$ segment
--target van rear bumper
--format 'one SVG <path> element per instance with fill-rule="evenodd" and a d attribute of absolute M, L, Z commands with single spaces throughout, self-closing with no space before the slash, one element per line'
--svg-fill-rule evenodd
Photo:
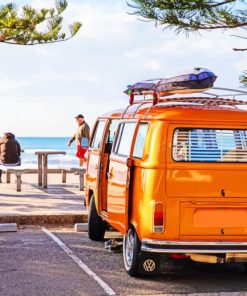
<path fill-rule="evenodd" d="M 141 250 L 146 252 L 159 253 L 204 253 L 208 254 L 223 253 L 221 254 L 228 253 L 247 253 L 247 242 L 212 242 L 190 241 L 161 241 L 144 239 L 140 242 L 142 243 Z"/>

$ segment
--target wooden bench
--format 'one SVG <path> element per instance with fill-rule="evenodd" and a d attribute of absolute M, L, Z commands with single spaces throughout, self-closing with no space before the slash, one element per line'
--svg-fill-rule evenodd
<path fill-rule="evenodd" d="M 0 166 L 1 171 L 6 174 L 6 183 L 11 183 L 11 176 L 13 173 L 16 177 L 16 188 L 17 192 L 21 192 L 21 187 L 22 181 L 21 176 L 22 178 L 22 174 L 37 174 L 39 169 L 20 167 L 22 166 L 13 166 L 15 167 L 7 166 Z M 86 170 L 85 168 L 81 168 L 77 167 L 72 168 L 64 167 L 65 168 L 48 169 L 48 173 L 56 174 L 58 173 L 62 173 L 62 183 L 66 183 L 67 175 L 67 173 L 79 173 L 79 187 L 80 191 L 84 191 L 84 178 Z"/>
<path fill-rule="evenodd" d="M 22 174 L 36 174 L 38 173 L 38 169 L 22 167 L 23 166 L 16 166 L 12 167 L 8 166 L 0 166 L 0 168 L 6 175 L 6 183 L 11 183 L 11 176 L 13 173 L 16 177 L 16 186 L 17 192 L 19 192 L 21 191 L 21 187 L 22 179 L 21 180 Z M 59 174 L 61 173 L 61 169 L 48 169 L 48 172 L 54 174 Z"/>
<path fill-rule="evenodd" d="M 31 174 L 36 173 L 39 171 L 36 169 L 32 169 L 15 166 L 14 167 L 8 166 L 0 166 L 0 168 L 6 175 L 6 183 L 11 183 L 11 174 L 15 174 L 16 178 L 16 188 L 17 192 L 21 192 L 21 186 L 22 182 L 21 178 L 22 174 Z"/>
<path fill-rule="evenodd" d="M 67 177 L 67 173 L 79 173 L 79 190 L 82 191 L 84 190 L 84 179 L 86 171 L 86 169 L 85 168 L 75 167 L 70 168 L 66 167 L 62 168 L 61 167 L 62 177 L 62 183 L 66 183 Z"/>

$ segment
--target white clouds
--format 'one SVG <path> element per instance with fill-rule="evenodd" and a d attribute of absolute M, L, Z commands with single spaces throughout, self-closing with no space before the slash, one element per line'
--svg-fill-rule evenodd
<path fill-rule="evenodd" d="M 95 0 L 94 3 L 90 4 L 85 2 L 80 3 L 71 3 L 69 9 L 65 15 L 69 22 L 76 20 L 82 21 L 83 27 L 80 33 L 80 36 L 83 40 L 84 38 L 91 39 L 96 39 L 100 41 L 110 37 L 121 38 L 127 38 L 129 34 L 128 28 L 134 21 L 133 17 L 126 13 L 126 5 L 119 2 L 113 3 L 106 5 L 100 1 L 96 4 Z"/>
<path fill-rule="evenodd" d="M 159 61 L 158 59 L 152 58 L 146 58 L 148 59 L 143 59 L 141 63 L 140 62 L 140 67 L 144 70 L 148 71 L 152 70 L 153 71 L 162 70 L 162 65 Z"/>
<path fill-rule="evenodd" d="M 79 83 L 91 83 L 95 84 L 99 82 L 99 78 L 95 74 L 91 73 L 78 72 L 72 73 L 62 73 L 54 72 L 50 70 L 45 70 L 45 69 L 34 75 L 27 75 L 19 77 L 10 77 L 12 76 L 7 77 L 2 73 L 0 73 L 1 88 L 0 89 L 0 96 L 2 97 L 7 94 L 13 93 L 13 94 L 17 93 L 21 90 L 29 89 L 34 87 L 41 86 L 41 87 L 52 82 L 58 86 L 62 84 L 64 85 L 74 83 L 72 84 Z M 39 94 L 36 95 L 39 96 Z M 20 97 L 20 92 L 19 95 Z"/>
<path fill-rule="evenodd" d="M 53 0 L 33 0 L 31 1 L 25 1 L 26 3 L 31 5 L 33 7 L 37 9 L 45 8 L 43 7 L 45 6 L 47 8 L 54 7 L 55 1 Z"/>
<path fill-rule="evenodd" d="M 235 51 L 234 55 L 235 54 L 237 58 L 236 59 L 233 64 L 234 69 L 238 71 L 240 71 L 247 70 L 247 56 L 246 52 L 238 52 L 236 53 Z"/>
<path fill-rule="evenodd" d="M 158 52 L 165 54 L 169 54 L 182 56 L 189 54 L 189 55 L 200 54 L 207 55 L 211 56 L 221 54 L 229 54 L 231 48 L 227 39 L 225 41 L 222 37 L 222 41 L 216 34 L 212 33 L 210 35 L 210 39 L 207 38 L 208 34 L 200 36 L 198 35 L 191 38 L 186 38 L 176 37 L 169 40 L 159 48 Z"/>
<path fill-rule="evenodd" d="M 173 58 L 175 59 L 179 57 L 193 56 L 197 55 L 199 61 L 200 56 L 198 55 L 208 56 L 212 58 L 232 54 L 231 46 L 228 39 L 220 39 L 217 35 L 213 33 L 209 36 L 205 34 L 205 37 L 198 35 L 190 38 L 186 38 L 183 36 L 173 36 L 170 31 L 165 38 L 161 37 L 160 40 L 155 40 L 155 42 L 148 42 L 140 47 L 140 46 L 132 48 L 131 50 L 126 52 L 124 55 L 126 58 L 135 60 L 138 59 L 143 59 L 153 57 L 159 57 L 163 56 L 165 60 L 168 56 L 169 59 Z M 210 36 L 210 39 L 206 38 Z"/>
<path fill-rule="evenodd" d="M 1 84 L 0 90 L 0 94 L 4 94 L 13 92 L 17 92 L 26 87 L 29 85 L 28 81 L 27 81 L 24 79 L 20 78 L 16 78 L 6 77 L 7 76 L 3 73 L 0 73 L 0 86 Z"/>

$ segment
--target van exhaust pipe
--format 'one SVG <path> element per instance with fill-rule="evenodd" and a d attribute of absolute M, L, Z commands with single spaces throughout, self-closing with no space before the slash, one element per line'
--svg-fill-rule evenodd
<path fill-rule="evenodd" d="M 220 263 L 224 263 L 224 258 L 215 256 L 215 255 L 198 254 L 185 254 L 193 261 L 203 263 L 215 264 Z"/>

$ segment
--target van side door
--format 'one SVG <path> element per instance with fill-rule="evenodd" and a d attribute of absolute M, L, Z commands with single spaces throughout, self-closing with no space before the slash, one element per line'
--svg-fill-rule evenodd
<path fill-rule="evenodd" d="M 113 152 L 110 157 L 110 161 L 108 175 L 108 185 L 107 204 L 108 220 L 111 225 L 115 228 L 122 233 L 126 233 L 128 225 L 129 191 L 130 175 L 131 165 L 131 161 L 133 150 L 133 145 L 136 133 L 137 127 L 137 122 L 131 121 L 127 121 L 119 124 L 119 125 L 113 148 Z"/>
<path fill-rule="evenodd" d="M 98 208 L 98 190 L 101 170 L 100 169 L 100 164 L 102 152 L 102 148 L 105 131 L 107 123 L 107 120 L 103 119 L 99 119 L 95 125 L 88 151 L 87 172 L 86 176 L 87 182 L 87 191 L 90 189 L 93 189 L 96 205 Z M 89 201 L 90 196 L 86 199 Z"/>

